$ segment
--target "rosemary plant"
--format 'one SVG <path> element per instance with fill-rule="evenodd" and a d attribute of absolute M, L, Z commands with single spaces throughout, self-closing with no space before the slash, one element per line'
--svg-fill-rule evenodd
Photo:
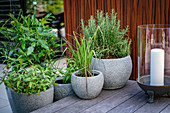
<path fill-rule="evenodd" d="M 96 56 L 96 57 L 101 58 L 107 59 L 108 58 L 115 58 L 113 57 L 119 58 L 124 57 L 130 54 L 130 49 L 131 41 L 128 37 L 126 33 L 128 32 L 128 26 L 126 26 L 126 28 L 121 30 L 120 27 L 120 20 L 117 21 L 117 12 L 116 14 L 112 8 L 112 10 L 110 15 L 110 17 L 108 13 L 105 13 L 104 15 L 103 11 L 101 11 L 97 10 L 97 15 L 96 20 L 92 15 L 91 17 L 88 21 L 88 25 L 85 25 L 85 23 L 82 19 L 81 22 L 82 28 L 84 36 L 85 37 L 88 39 L 88 37 L 92 37 L 93 35 L 96 31 L 96 29 L 100 29 L 97 32 L 97 33 L 93 39 L 92 40 L 92 46 L 95 52 Z"/>

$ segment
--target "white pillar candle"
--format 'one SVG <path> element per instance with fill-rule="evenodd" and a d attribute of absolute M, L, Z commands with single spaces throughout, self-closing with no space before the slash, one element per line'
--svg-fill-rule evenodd
<path fill-rule="evenodd" d="M 150 81 L 150 85 L 156 86 L 160 86 L 164 85 L 164 50 L 162 49 L 154 48 L 156 49 L 152 49 L 151 52 L 151 72 Z"/>

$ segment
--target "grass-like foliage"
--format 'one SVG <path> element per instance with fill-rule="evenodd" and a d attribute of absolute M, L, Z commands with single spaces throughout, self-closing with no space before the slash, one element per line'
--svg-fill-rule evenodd
<path fill-rule="evenodd" d="M 66 41 L 68 45 L 68 48 L 71 53 L 73 57 L 72 60 L 73 62 L 81 72 L 80 76 L 85 77 L 93 76 L 93 74 L 91 72 L 91 64 L 93 55 L 93 51 L 91 47 L 92 41 L 92 37 L 89 37 L 87 41 L 82 35 L 78 36 L 77 37 L 77 33 L 76 35 L 74 31 L 73 33 L 73 39 L 75 40 L 76 46 L 75 46 L 71 44 L 67 41 Z"/>
<path fill-rule="evenodd" d="M 8 43 L 4 42 L 1 41 L 4 47 L 0 48 L 1 54 L 4 59 L 5 67 L 3 71 L 4 75 L 3 77 L 0 77 L 0 84 L 4 82 L 5 85 L 10 88 L 17 92 L 22 94 L 26 94 L 31 95 L 29 94 L 35 93 L 39 94 L 41 91 L 45 91 L 47 89 L 52 85 L 50 84 L 55 84 L 55 80 L 58 75 L 56 73 L 57 69 L 54 65 L 55 61 L 54 62 L 52 58 L 56 53 L 61 51 L 53 49 L 62 46 L 56 42 L 57 37 L 55 33 L 51 32 L 52 28 L 47 25 L 51 20 L 52 16 L 49 16 L 52 14 L 49 14 L 40 20 L 36 18 L 35 14 L 31 16 L 30 15 L 26 16 L 23 16 L 20 11 L 18 18 L 15 18 L 13 14 L 10 14 L 11 19 L 11 23 L 10 21 L 11 27 L 9 28 L 5 26 L 8 21 L 9 20 L 6 21 L 2 27 L 0 27 L 0 33 L 1 33 L 8 39 Z"/>
<path fill-rule="evenodd" d="M 124 29 L 121 30 L 120 27 L 120 20 L 117 20 L 117 12 L 116 14 L 112 8 L 111 14 L 105 13 L 104 15 L 103 11 L 101 11 L 97 10 L 97 15 L 96 20 L 92 15 L 91 17 L 88 21 L 88 25 L 85 25 L 85 23 L 82 19 L 81 22 L 82 28 L 84 36 L 84 37 L 89 38 L 87 37 L 92 37 L 94 33 L 95 33 L 97 28 L 99 29 L 96 34 L 92 41 L 93 41 L 93 45 L 92 45 L 96 55 L 99 58 L 112 58 L 114 57 L 119 58 L 124 57 L 130 54 L 130 49 L 131 41 L 126 34 L 128 31 L 128 26 Z"/>

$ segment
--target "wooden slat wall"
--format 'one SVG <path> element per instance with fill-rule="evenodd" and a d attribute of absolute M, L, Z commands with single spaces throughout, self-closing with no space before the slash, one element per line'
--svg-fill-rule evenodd
<path fill-rule="evenodd" d="M 130 29 L 128 33 L 129 37 L 133 40 L 131 47 L 131 55 L 133 62 L 133 70 L 132 74 L 130 78 L 131 79 L 135 80 L 137 78 L 138 70 L 138 50 L 137 27 L 138 25 L 147 24 L 170 24 L 170 0 L 64 0 L 64 8 L 65 30 L 67 39 L 72 43 L 75 44 L 71 37 L 68 36 L 68 34 L 72 34 L 73 30 L 79 33 L 81 31 L 80 26 L 80 20 L 83 19 L 87 21 L 90 17 L 90 15 L 92 15 L 96 16 L 96 9 L 103 10 L 106 12 L 110 12 L 112 10 L 110 9 L 115 9 L 118 15 L 118 19 L 122 20 L 121 21 L 121 28 L 124 28 L 128 24 Z M 67 53 L 67 57 L 71 55 Z"/>

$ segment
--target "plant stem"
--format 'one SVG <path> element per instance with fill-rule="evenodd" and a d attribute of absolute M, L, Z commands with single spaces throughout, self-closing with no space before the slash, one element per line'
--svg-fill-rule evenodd
<path fill-rule="evenodd" d="M 85 52 L 85 72 L 86 82 L 86 86 L 87 96 L 88 94 L 88 88 L 87 77 L 86 64 L 86 50 Z M 85 49 L 85 48 L 84 47 L 84 49 Z"/>

